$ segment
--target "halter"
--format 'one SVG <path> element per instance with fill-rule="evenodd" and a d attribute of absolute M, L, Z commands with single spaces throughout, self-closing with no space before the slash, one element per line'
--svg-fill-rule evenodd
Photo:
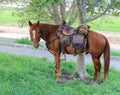
<path fill-rule="evenodd" d="M 55 38 L 48 42 L 46 42 L 47 47 L 48 47 L 48 45 L 52 43 L 60 37 L 60 35 L 56 35 Z M 49 48 L 45 48 L 45 47 L 39 44 L 39 46 L 40 46 L 51 53 L 52 54 L 54 55 L 56 53 L 53 53 L 53 52 L 49 50 Z M 56 31 L 58 33 L 59 29 L 60 31 L 60 26 L 61 26 L 60 24 Z M 40 37 L 42 37 L 42 32 L 40 32 Z"/>

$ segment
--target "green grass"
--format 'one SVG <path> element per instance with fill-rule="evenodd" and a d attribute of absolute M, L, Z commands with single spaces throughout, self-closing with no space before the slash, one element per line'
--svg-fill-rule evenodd
<path fill-rule="evenodd" d="M 86 23 L 92 27 L 89 29 L 94 30 L 106 32 L 120 32 L 120 16 L 115 16 L 105 15 L 93 21 Z M 76 23 L 72 26 L 75 27 L 79 26 L 78 25 L 78 23 Z"/>
<path fill-rule="evenodd" d="M 120 16 L 114 16 L 106 15 L 104 16 L 103 16 L 100 18 L 88 23 L 91 27 L 92 30 L 104 31 L 115 32 L 120 32 Z"/>
<path fill-rule="evenodd" d="M 4 53 L 0 53 L 0 95 L 119 95 L 120 93 L 120 71 L 118 71 L 112 68 L 111 70 L 110 68 L 109 78 L 108 82 L 104 83 L 102 82 L 103 74 L 103 70 L 102 68 L 101 75 L 101 81 L 99 84 L 95 84 L 91 82 L 91 79 L 86 79 L 85 81 L 75 80 L 70 80 L 62 84 L 58 83 L 55 82 L 55 76 L 53 75 L 54 67 L 54 62 L 47 60 L 49 59 L 43 58 L 39 58 L 23 56 L 18 56 Z M 61 67 L 62 72 L 67 72 L 71 73 L 74 71 L 75 67 L 76 66 L 74 62 L 70 61 L 68 62 L 62 62 Z M 92 75 L 93 77 L 93 69 L 94 71 L 93 64 L 91 65 L 87 65 L 87 70 L 91 77 Z"/>
<path fill-rule="evenodd" d="M 15 43 L 24 44 L 32 45 L 33 44 L 32 41 L 28 40 L 30 39 L 26 37 L 26 38 L 17 39 L 16 38 Z"/>
<path fill-rule="evenodd" d="M 5 7 L 4 8 L 0 8 L 0 24 L 14 25 L 17 25 L 20 19 L 20 17 L 16 15 L 16 11 L 21 11 L 15 8 L 11 8 Z"/>
<path fill-rule="evenodd" d="M 111 50 L 111 55 L 116 56 L 120 56 L 120 51 L 115 50 Z"/>

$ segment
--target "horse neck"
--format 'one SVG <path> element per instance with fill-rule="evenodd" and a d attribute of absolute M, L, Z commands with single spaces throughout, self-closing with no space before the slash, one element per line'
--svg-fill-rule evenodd
<path fill-rule="evenodd" d="M 39 25 L 42 33 L 42 37 L 41 38 L 46 42 L 48 42 L 54 38 L 56 34 L 57 28 L 58 30 L 59 25 L 55 25 L 47 24 L 42 24 L 40 23 Z"/>

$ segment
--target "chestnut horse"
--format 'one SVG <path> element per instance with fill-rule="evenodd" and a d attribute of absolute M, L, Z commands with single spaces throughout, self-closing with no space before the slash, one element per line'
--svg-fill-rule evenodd
<path fill-rule="evenodd" d="M 43 39 L 46 43 L 46 45 L 49 51 L 50 50 L 54 55 L 56 67 L 55 65 L 56 70 L 55 68 L 55 74 L 57 74 L 57 76 L 56 81 L 59 82 L 60 80 L 61 75 L 60 64 L 60 57 L 61 51 L 59 46 L 60 42 L 60 39 L 56 39 L 57 29 L 58 31 L 59 25 L 55 25 L 39 23 L 39 20 L 37 23 L 33 23 L 29 21 L 29 23 L 30 29 L 29 29 L 31 40 L 33 41 L 33 45 L 36 49 L 37 48 L 39 47 L 39 43 L 40 39 Z M 106 37 L 101 34 L 98 33 L 91 30 L 88 30 L 88 35 L 87 50 L 85 51 L 89 52 L 92 58 L 94 64 L 94 68 L 95 68 L 93 81 L 96 82 L 98 82 L 100 78 L 100 71 L 101 67 L 100 58 L 103 53 L 104 57 L 104 81 L 107 81 L 108 77 L 109 68 L 110 60 L 110 48 L 109 43 Z M 71 43 L 70 45 L 66 47 L 66 50 L 65 48 L 67 54 L 72 54 L 74 53 L 72 47 Z M 83 53 L 79 50 L 76 50 L 77 55 L 78 54 Z"/>

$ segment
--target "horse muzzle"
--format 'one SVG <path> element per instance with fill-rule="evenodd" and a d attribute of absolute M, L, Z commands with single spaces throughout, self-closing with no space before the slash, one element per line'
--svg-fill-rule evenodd
<path fill-rule="evenodd" d="M 34 45 L 32 45 L 36 48 L 40 47 L 39 46 L 39 42 L 34 42 Z"/>
<path fill-rule="evenodd" d="M 36 45 L 33 46 L 36 48 L 40 47 L 39 46 L 39 45 L 34 46 Z"/>

